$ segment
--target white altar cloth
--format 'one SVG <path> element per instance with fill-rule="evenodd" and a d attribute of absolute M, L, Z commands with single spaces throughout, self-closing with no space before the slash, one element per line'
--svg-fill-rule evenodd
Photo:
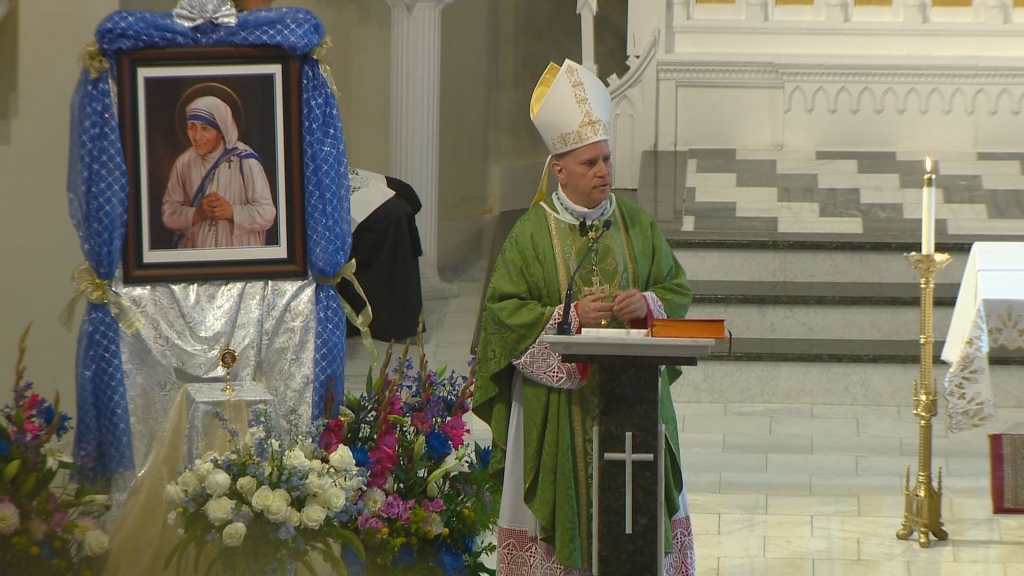
<path fill-rule="evenodd" d="M 944 381 L 949 431 L 955 433 L 979 427 L 995 419 L 995 407 L 988 358 L 991 349 L 1000 347 L 1015 349 L 1024 347 L 1024 243 L 977 242 L 972 247 L 958 295 L 951 324 L 941 356 L 951 367 Z"/>

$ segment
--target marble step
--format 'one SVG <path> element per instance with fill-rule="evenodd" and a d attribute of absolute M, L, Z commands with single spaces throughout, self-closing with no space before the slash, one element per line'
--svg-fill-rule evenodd
<path fill-rule="evenodd" d="M 730 245 L 702 243 L 681 246 L 674 242 L 674 253 L 692 281 L 800 282 L 811 283 L 858 283 L 863 282 L 908 284 L 916 287 L 920 278 L 902 255 L 911 250 L 901 250 L 899 245 L 881 246 L 876 249 L 849 248 L 836 244 L 831 247 L 800 246 L 774 247 L 772 242 L 738 243 Z M 963 275 L 967 259 L 967 251 L 951 252 L 953 260 L 936 278 L 936 284 L 958 285 Z"/>
<path fill-rule="evenodd" d="M 824 282 L 767 282 L 745 281 L 690 280 L 694 294 L 693 304 L 761 304 L 784 305 L 836 305 L 859 306 L 920 306 L 920 285 L 903 282 L 899 283 L 864 282 L 850 283 Z M 959 286 L 951 283 L 941 283 L 936 286 L 933 302 L 935 306 L 954 306 Z"/>
<path fill-rule="evenodd" d="M 704 303 L 698 301 L 692 305 L 687 315 L 691 318 L 725 318 L 727 329 L 731 331 L 735 345 L 737 339 L 803 339 L 811 342 L 828 340 L 853 341 L 875 340 L 916 342 L 920 333 L 920 308 L 916 305 L 856 305 Z M 949 306 L 935 306 L 934 311 L 934 334 L 941 339 L 947 334 L 954 309 Z"/>
<path fill-rule="evenodd" d="M 684 368 L 682 375 L 671 388 L 674 401 L 686 403 L 732 403 L 819 404 L 856 406 L 910 406 L 914 383 L 919 371 L 917 363 L 863 363 L 836 361 L 826 362 L 787 361 L 733 362 L 704 359 L 697 366 Z M 1024 365 L 1003 366 L 994 364 L 991 368 L 991 378 L 996 405 L 1000 408 L 1024 408 L 1024 387 L 1019 385 L 1024 378 Z M 945 406 L 942 383 L 947 369 L 944 365 L 936 364 L 932 375 L 939 382 L 940 414 Z"/>
<path fill-rule="evenodd" d="M 867 339 L 778 338 L 734 338 L 730 341 L 725 340 L 718 341 L 706 361 L 727 362 L 776 362 L 870 364 L 909 364 L 918 365 L 920 361 L 920 346 L 917 338 L 901 340 Z M 1024 365 L 1024 350 L 995 349 L 989 353 L 989 362 L 993 365 Z M 934 363 L 945 368 L 938 358 L 945 341 L 938 339 L 933 344 Z"/>

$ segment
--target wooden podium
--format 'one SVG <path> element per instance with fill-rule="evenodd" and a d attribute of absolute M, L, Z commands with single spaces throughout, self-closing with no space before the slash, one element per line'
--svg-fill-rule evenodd
<path fill-rule="evenodd" d="M 593 574 L 606 576 L 626 574 L 641 576 L 663 574 L 665 517 L 664 457 L 665 437 L 658 415 L 660 391 L 659 365 L 696 366 L 698 358 L 709 354 L 715 340 L 703 339 L 652 338 L 634 335 L 637 331 L 607 330 L 567 336 L 545 335 L 551 350 L 562 354 L 565 361 L 600 365 L 599 418 L 594 430 L 593 456 Z"/>

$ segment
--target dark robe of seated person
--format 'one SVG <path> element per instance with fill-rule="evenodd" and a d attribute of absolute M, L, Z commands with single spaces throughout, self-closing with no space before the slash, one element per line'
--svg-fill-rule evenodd
<path fill-rule="evenodd" d="M 395 194 L 370 213 L 353 231 L 351 255 L 357 262 L 355 275 L 369 302 L 373 316 L 369 329 L 374 339 L 385 341 L 400 341 L 415 337 L 423 304 L 418 261 L 423 252 L 415 218 L 422 206 L 417 194 L 408 183 L 393 177 L 386 177 L 387 185 Z M 366 306 L 349 281 L 343 280 L 337 284 L 337 291 L 358 313 Z M 359 335 L 359 329 L 347 320 L 347 336 Z"/>

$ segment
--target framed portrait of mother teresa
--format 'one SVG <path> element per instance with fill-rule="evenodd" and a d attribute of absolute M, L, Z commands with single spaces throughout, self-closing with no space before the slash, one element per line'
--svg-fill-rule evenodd
<path fill-rule="evenodd" d="M 307 273 L 304 240 L 300 91 L 297 58 L 275 48 L 249 47 L 153 49 L 122 53 L 119 62 L 118 112 L 129 182 L 128 207 L 123 273 L 125 283 L 305 277 Z"/>

